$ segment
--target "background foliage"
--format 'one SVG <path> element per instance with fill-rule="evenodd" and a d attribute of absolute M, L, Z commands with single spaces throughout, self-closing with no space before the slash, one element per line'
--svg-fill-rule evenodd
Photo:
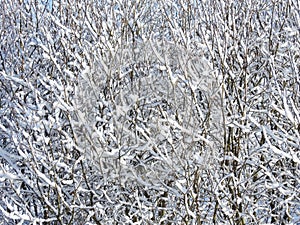
<path fill-rule="evenodd" d="M 197 0 L 159 1 L 146 0 L 134 1 L 101 0 L 93 1 L 80 0 L 72 1 L 3 1 L 0 5 L 0 41 L 1 45 L 0 82 L 0 217 L 3 224 L 290 224 L 300 224 L 299 142 L 300 138 L 299 29 L 299 1 L 264 1 L 254 0 L 232 1 Z"/>

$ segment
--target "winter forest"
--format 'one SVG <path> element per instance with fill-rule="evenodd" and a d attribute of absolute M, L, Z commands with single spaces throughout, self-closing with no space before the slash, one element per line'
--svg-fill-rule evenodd
<path fill-rule="evenodd" d="M 300 225 L 300 2 L 296 0 L 111 0 L 0 0 L 0 224 L 73 225 L 139 224 L 234 225 Z"/>

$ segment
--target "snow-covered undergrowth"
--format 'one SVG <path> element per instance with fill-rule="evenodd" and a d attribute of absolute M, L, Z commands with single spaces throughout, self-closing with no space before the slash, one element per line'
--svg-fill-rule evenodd
<path fill-rule="evenodd" d="M 296 1 L 154 1 L 150 0 L 132 1 L 76 1 L 66 3 L 59 1 L 44 2 L 23 1 L 13 4 L 6 0 L 0 7 L 1 28 L 0 81 L 0 221 L 6 224 L 293 224 L 299 224 L 300 199 L 299 148 L 300 133 L 299 44 L 299 6 Z"/>

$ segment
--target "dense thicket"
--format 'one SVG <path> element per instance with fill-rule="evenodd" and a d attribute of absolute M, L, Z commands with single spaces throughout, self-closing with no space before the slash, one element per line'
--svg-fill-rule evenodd
<path fill-rule="evenodd" d="M 232 1 L 197 0 L 159 1 L 146 0 L 134 1 L 101 0 L 93 1 L 78 0 L 63 1 L 2 1 L 0 5 L 0 163 L 0 219 L 5 224 L 237 224 L 300 224 L 300 152 L 300 80 L 299 76 L 300 58 L 300 27 L 299 2 L 292 0 L 264 1 L 254 0 Z"/>

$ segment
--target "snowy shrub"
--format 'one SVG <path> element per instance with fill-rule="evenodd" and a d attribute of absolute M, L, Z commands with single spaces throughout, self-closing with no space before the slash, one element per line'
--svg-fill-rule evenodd
<path fill-rule="evenodd" d="M 295 1 L 200 1 L 154 1 L 150 0 L 128 1 L 103 0 L 95 1 L 30 1 L 3 1 L 0 7 L 1 14 L 0 96 L 0 220 L 5 224 L 293 224 L 299 224 L 299 183 L 300 109 L 299 66 L 299 4 Z"/>

